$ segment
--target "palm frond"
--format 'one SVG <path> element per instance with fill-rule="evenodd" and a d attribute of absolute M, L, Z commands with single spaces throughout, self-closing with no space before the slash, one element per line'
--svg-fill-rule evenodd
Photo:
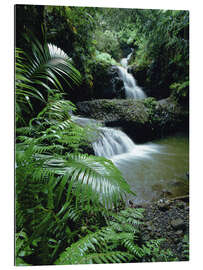
<path fill-rule="evenodd" d="M 79 72 L 74 67 L 71 62 L 72 62 L 68 55 L 59 48 L 54 45 L 45 43 L 41 44 L 36 38 L 32 38 L 32 44 L 31 42 L 32 52 L 32 57 L 26 54 L 28 63 L 25 67 L 27 73 L 29 78 L 33 81 L 39 84 L 43 81 L 44 87 L 48 86 L 51 89 L 50 85 L 46 83 L 49 82 L 53 88 L 64 90 L 63 89 L 59 78 L 63 78 L 68 84 L 71 88 L 71 85 L 68 80 L 69 80 L 77 84 L 81 83 L 81 76 Z M 26 35 L 25 37 L 30 43 L 30 36 Z"/>
<path fill-rule="evenodd" d="M 29 54 L 18 48 L 16 48 L 16 70 L 15 82 L 16 104 L 16 120 L 23 122 L 22 113 L 34 111 L 33 107 L 32 100 L 38 100 L 44 104 L 47 102 L 47 97 L 54 92 L 60 91 L 64 92 L 63 89 L 64 83 L 68 85 L 69 88 L 72 88 L 73 84 L 77 85 L 81 83 L 81 75 L 77 69 L 73 66 L 72 61 L 64 51 L 54 45 L 46 43 L 42 44 L 32 35 L 25 35 L 25 37 L 31 46 L 31 51 Z"/>
<path fill-rule="evenodd" d="M 76 198 L 81 199 L 80 196 L 81 192 L 84 191 L 84 196 L 88 196 L 96 205 L 101 204 L 105 207 L 111 208 L 121 200 L 122 200 L 125 193 L 131 193 L 130 187 L 124 179 L 121 174 L 119 170 L 114 166 L 112 162 L 102 157 L 83 155 L 85 154 L 69 154 L 67 160 L 61 159 L 52 159 L 48 160 L 46 164 L 48 169 L 50 167 L 55 169 L 58 174 L 70 176 L 70 181 L 72 184 L 72 191 L 76 197 Z"/>

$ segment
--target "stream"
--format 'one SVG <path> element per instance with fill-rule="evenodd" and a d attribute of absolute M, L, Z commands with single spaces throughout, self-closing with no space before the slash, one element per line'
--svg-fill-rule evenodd
<path fill-rule="evenodd" d="M 183 134 L 178 134 L 152 142 L 140 145 L 136 145 L 136 149 L 130 153 L 123 154 L 115 156 L 111 159 L 121 172 L 126 180 L 130 185 L 132 189 L 136 194 L 136 197 L 129 196 L 128 199 L 132 200 L 134 204 L 141 204 L 165 197 L 168 198 L 172 198 L 188 194 L 189 190 L 189 183 L 187 173 L 189 170 L 189 144 L 188 137 Z"/>
<path fill-rule="evenodd" d="M 129 195 L 127 199 L 132 201 L 135 204 L 142 204 L 163 198 L 173 198 L 178 196 L 187 195 L 189 191 L 189 177 L 188 173 L 189 169 L 189 140 L 187 135 L 183 134 L 178 134 L 143 144 L 137 144 L 130 139 L 120 128 L 111 128 L 99 126 L 97 121 L 93 119 L 72 116 L 72 119 L 79 124 L 84 126 L 89 125 L 93 127 L 96 135 L 96 139 L 92 140 L 92 145 L 95 155 L 105 157 L 111 160 L 120 171 L 125 179 L 130 184 L 131 188 L 136 194 L 136 196 Z M 121 60 L 121 66 L 117 66 L 120 76 L 124 84 L 126 98 L 142 99 L 146 97 L 146 95 L 142 89 L 136 84 L 136 81 L 128 71 L 128 61 L 132 53 L 132 51 L 127 57 Z"/>
<path fill-rule="evenodd" d="M 178 133 L 172 136 L 149 142 L 142 144 L 137 144 L 130 139 L 120 128 L 110 128 L 98 126 L 98 122 L 94 119 L 84 118 L 76 116 L 72 116 L 72 119 L 79 124 L 83 126 L 92 126 L 95 132 L 92 137 L 97 139 L 92 141 L 92 145 L 95 155 L 105 157 L 111 160 L 120 171 L 125 179 L 130 185 L 132 190 L 136 193 L 136 197 L 129 195 L 127 196 L 127 200 L 131 200 L 135 204 L 142 204 L 165 197 L 168 198 L 173 198 L 178 196 L 187 195 L 189 191 L 189 183 L 187 174 L 189 170 L 189 141 L 188 136 L 182 133 Z"/>

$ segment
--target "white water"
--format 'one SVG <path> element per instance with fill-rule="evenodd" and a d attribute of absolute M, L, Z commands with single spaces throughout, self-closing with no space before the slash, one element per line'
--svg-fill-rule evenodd
<path fill-rule="evenodd" d="M 73 115 L 71 115 L 71 120 L 72 118 L 73 122 L 77 123 L 79 125 L 84 126 L 88 126 L 88 125 L 92 127 L 96 127 L 95 128 L 99 125 L 99 122 L 97 120 L 89 118 L 80 117 Z"/>
<path fill-rule="evenodd" d="M 102 156 L 111 159 L 115 163 L 117 163 L 119 159 L 130 159 L 138 157 L 148 158 L 150 153 L 159 152 L 160 148 L 159 146 L 151 143 L 147 143 L 142 145 L 138 145 L 133 142 L 124 132 L 119 129 L 108 128 L 106 127 L 101 127 L 98 121 L 93 119 L 80 117 L 72 115 L 71 118 L 73 121 L 82 126 L 89 126 L 93 128 L 91 131 L 97 138 L 93 140 L 92 145 L 96 156 Z"/>
<path fill-rule="evenodd" d="M 99 156 L 103 156 L 107 158 L 109 158 L 113 156 L 128 152 L 133 148 L 134 148 L 134 144 L 133 142 L 126 134 L 119 130 L 111 129 L 113 128 L 100 127 L 99 130 L 100 131 L 99 138 L 97 141 L 92 144 L 95 154 Z"/>
<path fill-rule="evenodd" d="M 161 197 L 159 197 L 163 189 L 167 189 L 173 193 L 173 196 L 177 196 L 184 195 L 188 189 L 183 176 L 188 170 L 187 144 L 185 147 L 185 141 L 181 141 L 181 139 L 175 138 L 169 139 L 161 140 L 156 143 L 135 144 L 125 133 L 118 129 L 103 127 L 96 120 L 87 118 L 78 117 L 72 115 L 72 120 L 83 126 L 91 126 L 90 133 L 88 137 L 91 141 L 96 156 L 103 156 L 111 160 L 121 172 L 123 176 L 130 185 L 132 190 L 136 192 L 136 197 L 129 195 L 127 199 L 130 199 L 136 204 L 144 203 L 152 201 Z M 177 180 L 178 186 L 175 184 Z"/>
<path fill-rule="evenodd" d="M 120 78 L 122 79 L 124 84 L 126 96 L 126 98 L 141 99 L 146 98 L 146 94 L 144 92 L 136 83 L 136 81 L 132 75 L 132 74 L 129 73 L 127 69 L 128 67 L 128 62 L 132 54 L 132 52 L 126 57 L 128 58 L 123 58 L 120 63 L 121 63 L 122 67 L 121 66 L 117 66 L 119 73 Z"/>
<path fill-rule="evenodd" d="M 157 153 L 160 151 L 160 147 L 157 145 L 150 143 L 149 143 L 142 145 L 138 145 L 133 142 L 125 133 L 120 130 L 111 128 L 103 127 L 99 127 L 98 129 L 100 133 L 99 134 L 99 138 L 94 142 L 92 144 L 95 154 L 95 155 L 99 156 L 103 156 L 112 160 L 115 164 L 119 163 L 119 160 L 126 160 L 138 158 L 149 158 L 151 153 Z"/>

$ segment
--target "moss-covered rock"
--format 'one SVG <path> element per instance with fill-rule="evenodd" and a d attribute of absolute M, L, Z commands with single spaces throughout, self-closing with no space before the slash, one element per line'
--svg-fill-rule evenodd
<path fill-rule="evenodd" d="M 116 68 L 109 63 L 103 62 L 98 62 L 92 67 L 93 85 L 93 97 L 97 99 L 106 98 L 104 99 L 121 98 L 125 97 L 125 94 L 123 82 L 119 77 L 117 68 Z"/>
<path fill-rule="evenodd" d="M 184 130 L 188 130 L 188 111 L 183 110 L 183 108 L 174 100 L 170 98 L 158 101 L 152 98 L 148 98 L 143 100 L 127 99 L 114 99 L 110 100 L 102 99 L 81 102 L 77 103 L 77 113 L 83 116 L 92 118 L 103 121 L 106 126 L 117 127 L 122 127 L 125 132 L 132 138 L 136 141 L 143 141 L 169 134 L 177 131 Z"/>

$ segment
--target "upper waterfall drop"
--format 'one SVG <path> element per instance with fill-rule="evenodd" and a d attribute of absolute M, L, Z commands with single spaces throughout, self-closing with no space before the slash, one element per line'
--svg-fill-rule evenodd
<path fill-rule="evenodd" d="M 128 62 L 132 54 L 132 50 L 131 53 L 125 58 L 121 59 L 120 63 L 121 63 L 122 66 L 117 66 L 119 73 L 120 78 L 122 79 L 124 84 L 125 90 L 126 98 L 139 99 L 143 99 L 147 97 L 143 90 L 136 84 L 136 81 L 132 75 L 132 74 L 129 73 L 127 69 L 128 65 Z"/>

